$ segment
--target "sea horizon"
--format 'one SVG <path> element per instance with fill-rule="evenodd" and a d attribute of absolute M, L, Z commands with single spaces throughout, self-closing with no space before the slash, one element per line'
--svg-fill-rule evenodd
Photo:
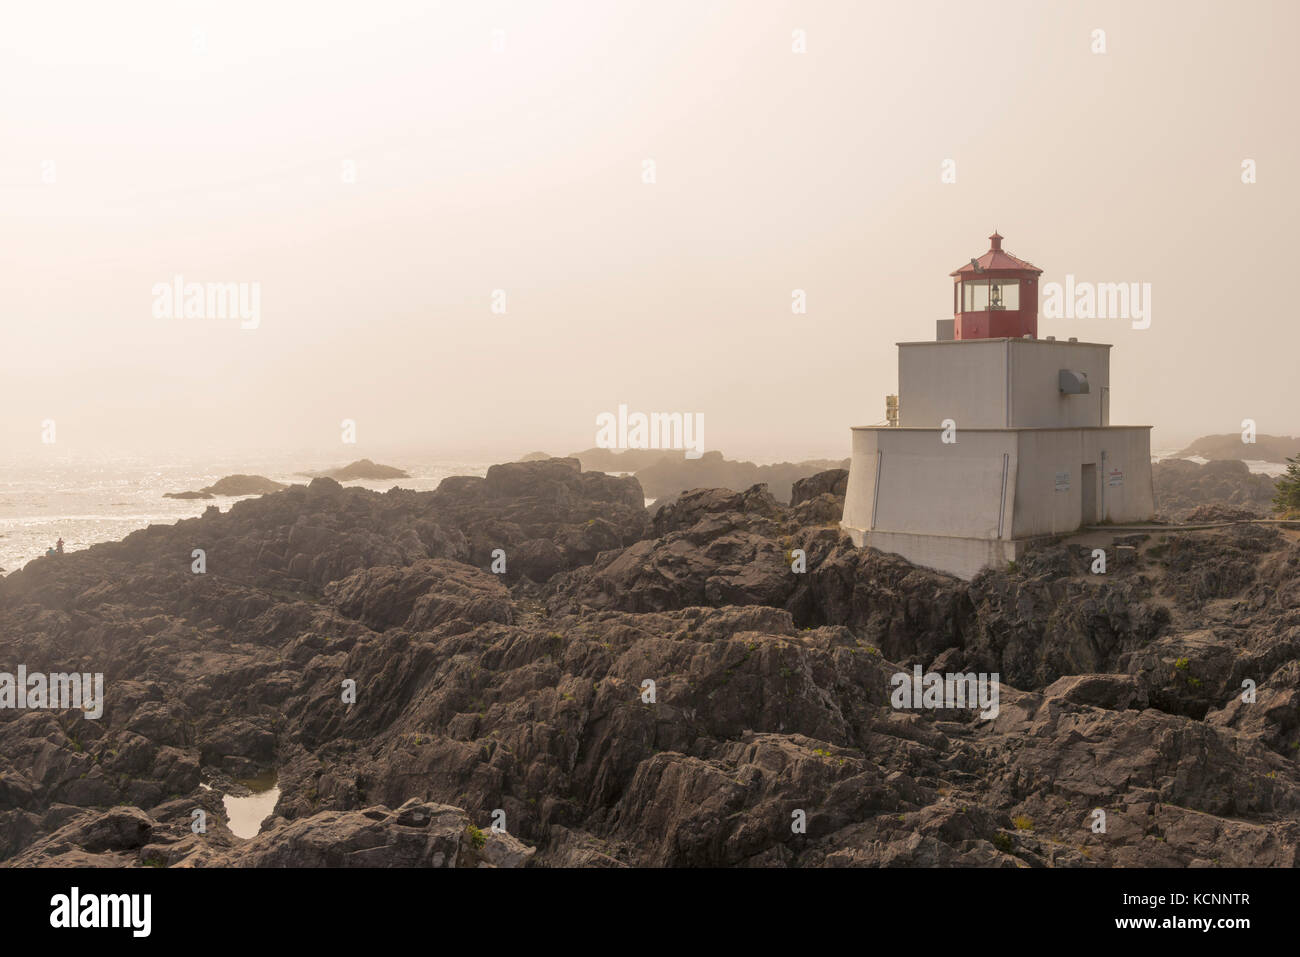
<path fill-rule="evenodd" d="M 306 484 L 311 478 L 298 473 L 339 467 L 364 457 L 408 471 L 410 478 L 348 481 L 345 485 L 383 492 L 395 486 L 427 492 L 451 475 L 483 475 L 492 463 L 411 456 L 397 463 L 362 454 L 308 457 L 292 452 L 277 457 L 264 452 L 246 455 L 227 453 L 216 456 L 180 455 L 152 458 L 141 455 L 87 454 L 58 462 L 0 466 L 0 576 L 13 573 L 63 538 L 65 551 L 78 551 L 101 543 L 115 541 L 152 524 L 171 524 L 200 515 L 213 504 L 223 511 L 248 495 L 190 499 L 165 498 L 165 493 L 197 491 L 231 474 L 259 475 L 284 484 Z"/>
<path fill-rule="evenodd" d="M 189 499 L 165 498 L 165 493 L 199 490 L 231 474 L 259 475 L 287 485 L 308 483 L 310 478 L 300 473 L 336 468 L 363 457 L 408 471 L 409 478 L 348 481 L 344 485 L 383 492 L 395 486 L 418 491 L 433 491 L 444 478 L 457 475 L 484 475 L 490 466 L 509 457 L 494 461 L 461 459 L 433 452 L 392 455 L 353 453 L 294 452 L 272 453 L 261 450 L 246 453 L 228 452 L 206 456 L 192 452 L 153 457 L 143 453 L 90 452 L 53 461 L 32 459 L 25 463 L 0 465 L 0 577 L 15 572 L 63 539 L 65 552 L 79 551 L 101 543 L 117 541 L 154 523 L 168 525 L 199 516 L 213 504 L 223 511 L 250 495 Z M 1285 464 L 1250 459 L 1245 463 L 1252 472 L 1276 476 L 1285 472 Z M 1179 449 L 1159 449 L 1152 452 L 1153 463 L 1175 456 Z M 1195 455 L 1188 460 L 1201 463 L 1207 460 Z"/>

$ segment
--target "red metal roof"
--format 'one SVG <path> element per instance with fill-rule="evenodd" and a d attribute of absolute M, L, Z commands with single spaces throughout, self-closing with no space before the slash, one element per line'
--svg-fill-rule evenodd
<path fill-rule="evenodd" d="M 996 271 L 1017 271 L 1041 274 L 1043 270 L 1000 249 L 1003 237 L 996 232 L 989 237 L 991 245 L 989 250 L 973 262 L 969 262 L 951 273 L 950 276 L 960 276 L 977 275 L 983 272 Z"/>

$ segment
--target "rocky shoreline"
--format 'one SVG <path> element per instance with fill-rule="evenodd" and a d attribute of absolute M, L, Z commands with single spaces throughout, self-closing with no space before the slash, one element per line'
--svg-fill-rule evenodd
<path fill-rule="evenodd" d="M 0 667 L 104 673 L 107 692 L 101 721 L 62 711 L 0 709 L 0 862 L 8 866 L 1295 866 L 1300 863 L 1300 553 L 1295 532 L 1263 526 L 1118 537 L 1106 575 L 1090 574 L 1091 543 L 1047 543 L 1018 564 L 964 582 L 852 545 L 837 527 L 845 485 L 841 469 L 793 482 L 788 506 L 764 487 L 692 490 L 649 512 L 638 480 L 582 471 L 576 459 L 494 465 L 485 478 L 448 478 L 435 492 L 371 492 L 323 478 L 57 559 L 37 559 L 0 582 Z M 989 722 L 965 711 L 898 710 L 890 705 L 891 676 L 917 665 L 937 671 L 999 673 L 1001 712 Z M 258 837 L 244 841 L 230 833 L 221 797 L 230 780 L 275 771 L 280 799 Z M 1257 684 L 1257 702 L 1241 702 L 1243 681 Z M 206 573 L 193 573 L 193 549 L 205 551 Z M 193 833 L 194 811 L 204 811 L 206 833 Z M 1105 811 L 1105 833 L 1093 831 L 1096 809 Z M 790 570 L 802 550 L 807 571 Z"/>

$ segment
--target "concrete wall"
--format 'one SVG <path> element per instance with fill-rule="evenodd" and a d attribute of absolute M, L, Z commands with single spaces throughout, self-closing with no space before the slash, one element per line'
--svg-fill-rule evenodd
<path fill-rule="evenodd" d="M 1082 445 L 1079 430 L 1056 431 L 1046 430 L 1019 433 L 1020 467 L 1017 474 L 1016 505 L 1012 527 L 1012 535 L 1018 538 L 1072 532 L 1080 526 L 1082 496 L 1081 479 Z M 1058 473 L 1064 478 L 1058 483 Z"/>
<path fill-rule="evenodd" d="M 1109 346 L 1101 344 L 1057 342 L 1042 340 L 1010 340 L 1011 428 L 1095 427 L 1108 425 L 1108 403 L 1103 404 L 1104 393 L 1109 387 Z M 1087 373 L 1090 391 L 1087 395 L 1065 395 L 1059 391 L 1059 371 L 1063 368 Z"/>
<path fill-rule="evenodd" d="M 1102 519 L 1118 523 L 1149 520 L 1155 511 L 1150 450 L 1150 428 L 1138 426 L 1129 427 L 1121 426 L 1084 432 L 1083 461 L 1096 462 L 1099 482 L 1099 501 Z"/>
<path fill-rule="evenodd" d="M 1005 567 L 1006 563 L 1017 559 L 1024 549 L 1024 543 L 1007 541 L 916 535 L 886 532 L 867 532 L 848 530 L 855 546 L 875 548 L 880 551 L 899 555 L 916 565 L 949 573 L 968 580 L 986 566 Z"/>
<path fill-rule="evenodd" d="M 1090 429 L 1058 430 L 1029 430 L 1019 432 L 1019 457 L 1012 536 L 1020 538 L 1073 532 L 1081 525 L 1084 497 L 1084 465 L 1093 465 L 1092 492 L 1098 519 L 1118 522 L 1148 520 L 1154 513 L 1148 427 L 1113 427 Z M 1058 475 L 1066 476 L 1064 482 L 1058 481 Z"/>
<path fill-rule="evenodd" d="M 856 428 L 851 431 L 852 446 L 849 477 L 846 488 L 845 507 L 841 524 L 846 529 L 870 530 L 874 496 L 877 453 L 877 429 Z"/>
<path fill-rule="evenodd" d="M 1099 520 L 1122 522 L 1148 520 L 1154 512 L 1148 426 L 1098 428 L 958 430 L 956 444 L 943 444 L 940 429 L 854 428 L 853 451 L 842 525 L 856 543 L 899 554 L 916 563 L 968 578 L 985 565 L 1015 559 L 1029 538 L 1077 531 L 1082 520 L 1084 465 L 1093 465 L 1092 492 Z"/>
<path fill-rule="evenodd" d="M 1109 345 L 1021 339 L 991 339 L 942 342 L 899 343 L 899 388 L 900 426 L 915 428 L 937 428 L 944 419 L 952 418 L 960 428 L 1030 428 L 1095 427 L 1108 424 Z M 1063 395 L 1059 389 L 1059 372 L 1064 368 L 1087 373 L 1091 392 L 1086 395 Z"/>
<path fill-rule="evenodd" d="M 1005 366 L 1006 351 L 1005 340 L 972 340 L 925 343 L 899 343 L 899 397 L 900 427 L 937 429 L 943 420 L 951 418 L 964 428 L 1000 428 L 1006 426 L 1007 384 Z"/>
<path fill-rule="evenodd" d="M 1016 433 L 1012 431 L 958 431 L 956 444 L 943 444 L 940 429 L 853 429 L 853 451 L 843 522 L 846 528 L 915 534 L 989 539 L 1010 538 L 1016 480 Z M 1004 461 L 1006 472 L 1006 503 L 1003 507 Z"/>

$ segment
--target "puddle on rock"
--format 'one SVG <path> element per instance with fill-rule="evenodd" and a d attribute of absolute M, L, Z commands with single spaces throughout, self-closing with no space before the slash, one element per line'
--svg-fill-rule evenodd
<path fill-rule="evenodd" d="M 240 780 L 236 782 L 251 793 L 241 796 L 223 795 L 223 801 L 231 832 L 239 838 L 248 839 L 256 836 L 260 831 L 262 823 L 271 815 L 280 795 L 276 772 L 272 771 L 255 778 Z"/>

